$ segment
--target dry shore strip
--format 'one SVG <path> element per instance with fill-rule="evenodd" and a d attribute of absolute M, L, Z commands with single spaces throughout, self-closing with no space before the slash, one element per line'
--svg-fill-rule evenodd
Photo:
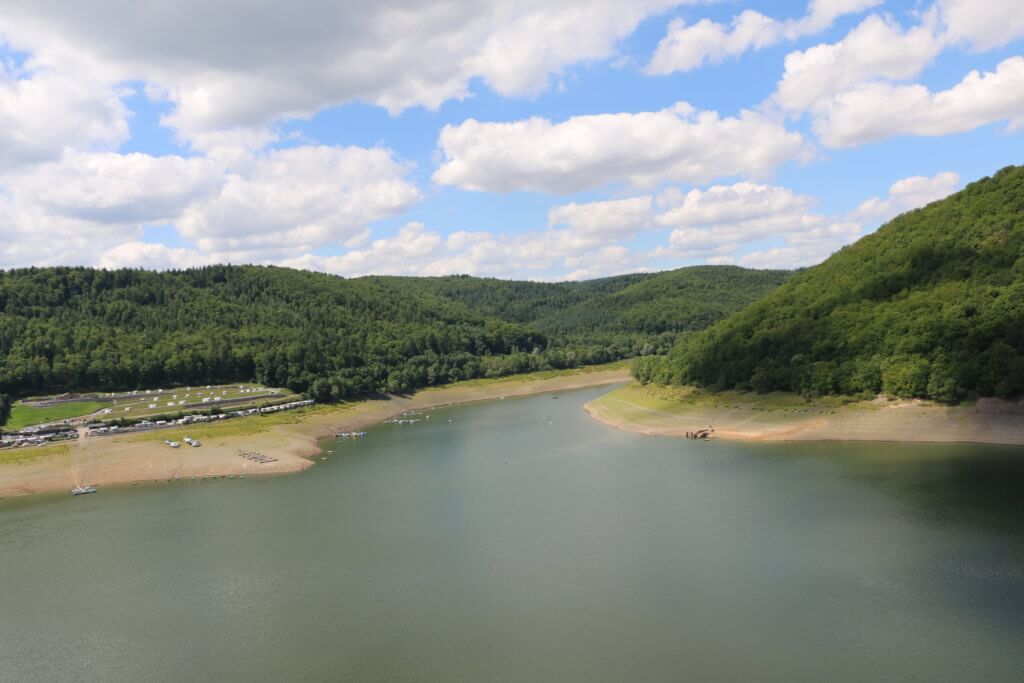
<path fill-rule="evenodd" d="M 615 390 L 586 404 L 585 409 L 595 420 L 618 429 L 648 435 L 683 437 L 694 430 L 713 428 L 712 437 L 748 441 L 850 441 L 971 443 L 1024 445 L 1024 401 L 1009 402 L 996 399 L 981 399 L 972 404 L 952 407 L 916 400 L 891 401 L 881 398 L 844 404 L 821 402 L 802 403 L 795 397 L 783 397 L 729 394 L 704 396 L 698 399 L 672 395 L 669 391 L 641 386 L 635 383 Z"/>
<path fill-rule="evenodd" d="M 221 424 L 190 426 L 178 430 L 98 438 L 82 438 L 71 444 L 39 448 L 36 457 L 0 464 L 0 498 L 43 492 L 65 492 L 80 484 L 100 486 L 208 478 L 276 474 L 300 471 L 314 465 L 313 457 L 320 454 L 318 440 L 341 431 L 359 431 L 404 412 L 491 399 L 622 383 L 629 380 L 627 368 L 621 366 L 611 369 L 587 370 L 550 377 L 515 377 L 486 382 L 469 382 L 421 391 L 409 396 L 393 396 L 385 400 L 370 400 L 339 406 L 315 407 L 292 418 L 283 413 L 279 423 L 265 417 L 241 418 Z M 180 439 L 186 433 L 202 441 L 202 448 L 167 448 L 164 439 Z M 255 462 L 239 454 L 256 452 L 277 459 L 271 462 Z"/>

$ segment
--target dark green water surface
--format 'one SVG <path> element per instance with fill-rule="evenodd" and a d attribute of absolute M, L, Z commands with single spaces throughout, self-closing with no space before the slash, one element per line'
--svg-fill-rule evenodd
<path fill-rule="evenodd" d="M 54 496 L 0 500 L 0 680 L 162 681 L 166 680 L 587 681 L 1020 681 L 1024 672 L 1024 450 L 993 447 L 817 444 L 756 446 L 645 437 L 611 430 L 588 419 L 580 406 L 606 390 L 594 389 L 432 411 L 430 419 L 411 426 L 380 425 L 358 442 L 325 444 L 331 459 L 298 476 L 105 489 L 89 497 Z"/>

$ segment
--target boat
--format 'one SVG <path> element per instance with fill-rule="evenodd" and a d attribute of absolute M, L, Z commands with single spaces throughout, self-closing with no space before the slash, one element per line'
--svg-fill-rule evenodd
<path fill-rule="evenodd" d="M 80 495 L 85 494 L 96 493 L 97 491 L 96 487 L 92 486 L 76 486 L 69 491 L 73 495 Z"/>

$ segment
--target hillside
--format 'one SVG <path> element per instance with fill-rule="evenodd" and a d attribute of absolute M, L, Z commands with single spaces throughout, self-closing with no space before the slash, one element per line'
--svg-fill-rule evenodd
<path fill-rule="evenodd" d="M 245 266 L 213 266 L 182 271 L 100 270 L 81 268 L 26 269 L 0 272 L 0 394 L 22 395 L 81 389 L 109 389 L 246 380 L 308 392 L 323 401 L 383 390 L 397 391 L 463 379 L 599 363 L 669 347 L 676 331 L 701 327 L 760 296 L 788 273 L 706 268 L 627 276 L 582 283 L 533 283 L 462 277 L 434 278 L 369 277 L 352 279 L 282 268 Z M 696 311 L 683 326 L 642 325 L 629 316 L 634 307 Z M 710 298 L 726 302 L 710 310 L 701 301 Z M 637 285 L 651 288 L 630 293 Z"/>
<path fill-rule="evenodd" d="M 663 363 L 656 360 L 635 363 L 639 379 L 678 384 L 690 383 L 720 389 L 782 390 L 814 394 L 877 392 L 904 397 L 923 397 L 952 402 L 971 395 L 1009 397 L 1024 394 L 1024 167 L 1008 167 L 990 178 L 979 180 L 951 197 L 903 215 L 816 266 L 798 274 L 759 301 L 703 331 L 680 341 Z"/>
<path fill-rule="evenodd" d="M 415 279 L 441 297 L 461 303 L 479 314 L 528 325 L 550 336 L 562 337 L 582 334 L 619 333 L 654 335 L 700 330 L 762 296 L 783 283 L 793 272 L 778 270 L 753 270 L 730 266 L 695 266 L 657 273 L 640 273 L 576 282 L 547 283 L 461 276 Z"/>

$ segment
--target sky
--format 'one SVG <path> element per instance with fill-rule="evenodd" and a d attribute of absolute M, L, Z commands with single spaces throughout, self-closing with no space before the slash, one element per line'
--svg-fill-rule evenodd
<path fill-rule="evenodd" d="M 60 265 L 170 269 L 217 263 L 274 264 L 339 274 L 475 275 L 538 280 L 582 279 L 708 263 L 779 269 L 812 265 L 899 214 L 944 197 L 1007 165 L 1024 162 L 1024 16 L 1018 0 L 818 0 L 792 2 L 631 0 L 381 0 L 371 4 L 324 0 L 92 0 L 88 3 L 0 1 L 0 268 Z"/>

